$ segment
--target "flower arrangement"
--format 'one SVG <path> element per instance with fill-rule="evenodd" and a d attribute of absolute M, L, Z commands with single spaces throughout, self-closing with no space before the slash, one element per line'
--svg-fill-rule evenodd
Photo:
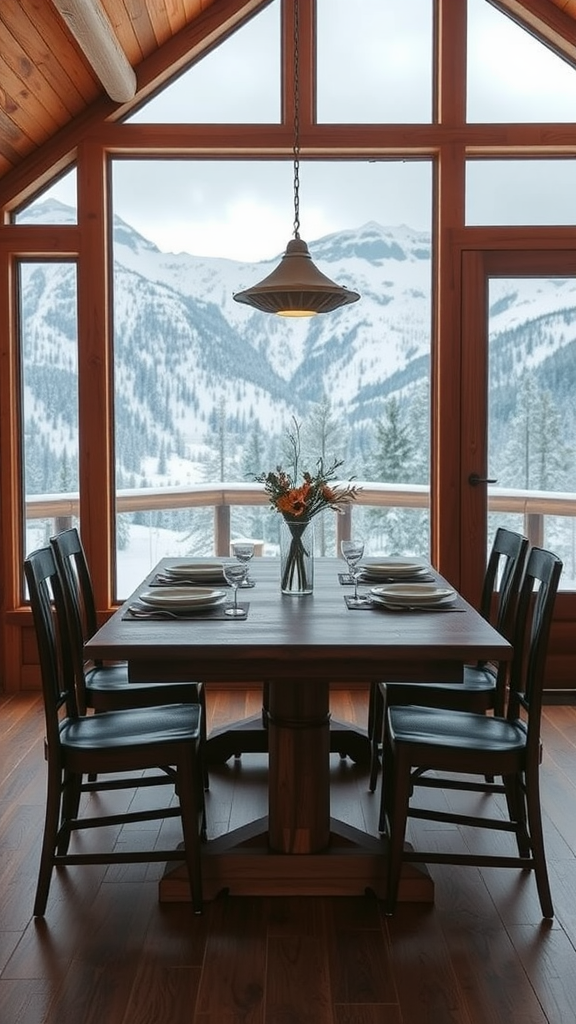
<path fill-rule="evenodd" d="M 354 485 L 336 486 L 331 483 L 336 479 L 336 472 L 342 464 L 342 460 L 334 460 L 326 467 L 322 458 L 317 459 L 315 475 L 306 470 L 302 473 L 301 482 L 298 482 L 299 465 L 301 453 L 300 427 L 294 418 L 294 430 L 287 432 L 291 451 L 290 472 L 278 465 L 275 471 L 260 474 L 254 478 L 257 482 L 263 483 L 273 509 L 281 514 L 291 533 L 289 549 L 282 571 L 282 591 L 310 592 L 311 586 L 307 564 L 310 554 L 304 545 L 303 534 L 305 528 L 316 515 L 328 508 L 341 514 L 345 506 L 356 499 L 359 489 Z"/>

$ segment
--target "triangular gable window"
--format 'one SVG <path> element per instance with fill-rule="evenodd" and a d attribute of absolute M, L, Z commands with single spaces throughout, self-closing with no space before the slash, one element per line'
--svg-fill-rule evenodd
<path fill-rule="evenodd" d="M 136 113 L 127 119 L 127 123 L 280 123 L 281 114 L 280 1 L 276 0 L 251 20 L 166 87 Z"/>
<path fill-rule="evenodd" d="M 77 224 L 77 175 L 76 170 L 74 166 L 70 171 L 38 193 L 14 215 L 14 224 Z"/>
<path fill-rule="evenodd" d="M 575 120 L 576 102 L 576 70 L 537 39 L 485 0 L 468 0 L 468 51 L 467 120 L 472 123 L 537 122 L 571 122 Z"/>

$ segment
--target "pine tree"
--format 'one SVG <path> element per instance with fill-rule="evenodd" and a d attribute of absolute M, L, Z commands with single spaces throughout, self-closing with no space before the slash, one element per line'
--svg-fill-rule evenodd
<path fill-rule="evenodd" d="M 533 467 L 533 486 L 542 491 L 555 490 L 563 490 L 567 485 L 567 471 L 570 465 L 569 453 L 563 442 L 563 426 L 559 413 L 553 403 L 553 396 L 546 389 L 539 394 L 533 421 L 533 441 L 532 445 Z"/>
<path fill-rule="evenodd" d="M 266 467 L 266 439 L 259 420 L 253 420 L 242 455 L 241 464 L 243 478 L 251 482 Z M 270 531 L 266 529 L 271 518 L 269 510 L 263 506 L 252 506 L 238 510 L 234 509 L 232 513 L 232 521 L 235 527 L 239 520 L 242 524 L 241 533 L 256 540 L 263 540 Z"/>
<path fill-rule="evenodd" d="M 160 450 L 158 460 L 157 473 L 161 476 L 166 476 L 167 472 L 167 464 L 166 445 L 164 440 L 162 440 L 160 446 Z"/>
<path fill-rule="evenodd" d="M 413 408 L 413 403 L 402 406 L 397 396 L 392 396 L 385 404 L 383 417 L 375 423 L 374 448 L 369 465 L 373 479 L 387 483 L 411 483 L 421 470 L 416 467 L 423 465 L 416 439 L 422 435 L 422 417 L 408 418 L 405 413 Z M 372 509 L 366 514 L 370 533 L 370 548 L 384 554 L 428 554 L 428 514 L 417 509 L 403 509 L 396 506 L 382 509 Z"/>
<path fill-rule="evenodd" d="M 385 404 L 383 417 L 375 423 L 375 448 L 372 461 L 374 479 L 384 482 L 410 482 L 410 472 L 414 451 L 414 447 L 410 434 L 410 427 L 404 422 L 399 400 L 397 396 L 392 396 Z"/>
<path fill-rule="evenodd" d="M 508 424 L 507 441 L 499 459 L 495 463 L 501 486 L 516 487 L 528 490 L 561 490 L 569 487 L 569 471 L 572 461 L 569 450 L 563 440 L 564 425 L 549 390 L 540 388 L 534 371 L 524 370 L 519 380 L 513 412 Z M 494 454 L 495 461 L 499 452 L 496 448 Z"/>
<path fill-rule="evenodd" d="M 331 400 L 324 394 L 319 402 L 312 407 L 303 424 L 301 435 L 303 456 L 302 467 L 309 469 L 311 473 L 315 472 L 318 460 L 322 459 L 324 464 L 328 465 L 336 459 L 345 461 L 347 442 L 347 431 L 344 421 L 336 419 L 333 414 Z M 323 513 L 317 517 L 315 525 L 315 542 L 317 554 L 324 555 L 335 552 L 335 527 L 334 516 Z"/>

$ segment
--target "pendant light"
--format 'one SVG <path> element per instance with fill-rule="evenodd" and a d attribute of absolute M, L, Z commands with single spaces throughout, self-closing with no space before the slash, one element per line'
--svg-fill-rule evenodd
<path fill-rule="evenodd" d="M 312 261 L 306 242 L 300 238 L 299 199 L 299 150 L 299 0 L 294 0 L 294 143 L 293 148 L 294 236 L 288 243 L 280 265 L 259 283 L 233 295 L 234 299 L 261 311 L 287 317 L 309 317 L 317 314 L 330 312 L 344 305 L 356 302 L 360 297 L 359 293 L 336 284 L 319 270 Z"/>

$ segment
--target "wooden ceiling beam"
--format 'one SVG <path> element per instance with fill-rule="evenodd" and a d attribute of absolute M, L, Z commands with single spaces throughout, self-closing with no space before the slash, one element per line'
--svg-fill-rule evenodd
<path fill-rule="evenodd" d="M 51 0 L 71 32 L 87 60 L 109 97 L 116 102 L 126 103 L 134 97 L 137 85 L 135 73 L 117 39 L 112 26 L 99 0 Z"/>

